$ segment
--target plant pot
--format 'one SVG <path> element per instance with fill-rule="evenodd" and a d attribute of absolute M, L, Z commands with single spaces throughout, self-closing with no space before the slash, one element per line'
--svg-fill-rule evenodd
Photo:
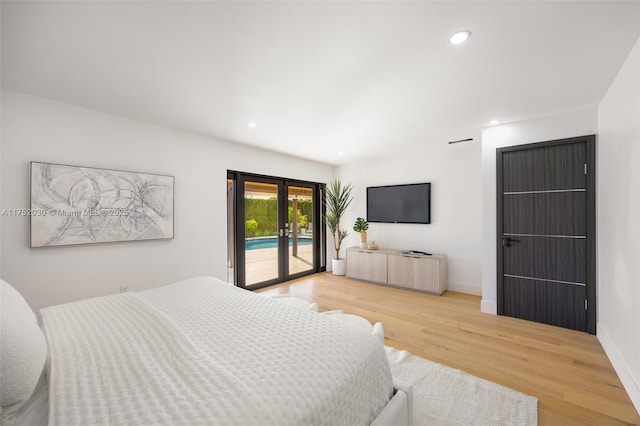
<path fill-rule="evenodd" d="M 344 259 L 334 259 L 336 258 L 332 259 L 332 273 L 335 275 L 345 275 L 346 273 L 346 260 Z"/>
<path fill-rule="evenodd" d="M 364 249 L 368 248 L 367 247 L 367 232 L 365 231 L 360 231 L 360 241 L 359 248 Z"/>

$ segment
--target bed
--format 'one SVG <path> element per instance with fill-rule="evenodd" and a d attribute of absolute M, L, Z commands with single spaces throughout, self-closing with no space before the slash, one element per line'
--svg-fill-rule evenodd
<path fill-rule="evenodd" d="M 310 425 L 411 424 L 411 392 L 407 386 L 393 381 L 382 343 L 374 336 L 320 314 L 291 306 L 265 296 L 242 290 L 210 277 L 200 277 L 142 292 L 113 295 L 45 308 L 40 311 L 48 355 L 45 382 L 42 377 L 28 401 L 19 407 L 14 402 L 7 410 L 4 399 L 2 417 L 15 423 L 37 418 L 30 406 L 40 402 L 48 384 L 48 425 L 168 424 Z"/>

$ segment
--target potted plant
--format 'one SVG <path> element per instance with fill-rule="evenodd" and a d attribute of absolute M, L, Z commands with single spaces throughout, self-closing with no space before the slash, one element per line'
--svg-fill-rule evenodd
<path fill-rule="evenodd" d="M 334 241 L 335 256 L 332 260 L 332 270 L 334 275 L 344 275 L 346 271 L 345 260 L 340 258 L 340 250 L 342 242 L 347 236 L 348 232 L 340 227 L 340 222 L 347 208 L 350 204 L 352 200 L 351 194 L 352 190 L 351 184 L 344 185 L 340 180 L 334 180 L 328 186 L 326 190 L 325 200 L 326 214 L 325 218 L 326 222 Z"/>
<path fill-rule="evenodd" d="M 358 217 L 354 223 L 353 230 L 360 233 L 360 248 L 367 249 L 367 232 L 369 224 L 364 218 Z"/>

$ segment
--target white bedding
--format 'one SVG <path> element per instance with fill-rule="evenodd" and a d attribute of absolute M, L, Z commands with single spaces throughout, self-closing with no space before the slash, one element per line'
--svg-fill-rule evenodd
<path fill-rule="evenodd" d="M 47 426 L 48 422 L 48 404 L 49 400 L 48 391 L 48 384 L 46 375 L 43 373 L 39 380 L 37 385 L 31 397 L 14 415 L 7 419 L 1 419 L 0 424 L 4 426 Z"/>
<path fill-rule="evenodd" d="M 317 313 L 298 309 L 273 299 L 236 288 L 212 278 L 198 278 L 149 291 L 102 297 L 43 309 L 41 313 L 51 355 L 50 390 L 50 425 L 111 424 L 191 424 L 293 425 L 316 424 L 348 425 L 369 424 L 388 401 L 392 392 L 392 379 L 383 346 L 373 335 L 347 326 Z"/>

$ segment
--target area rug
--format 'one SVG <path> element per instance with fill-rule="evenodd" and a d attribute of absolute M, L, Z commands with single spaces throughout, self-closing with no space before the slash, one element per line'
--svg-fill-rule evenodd
<path fill-rule="evenodd" d="M 510 426 L 537 426 L 537 399 L 497 384 L 413 355 L 408 352 L 385 346 L 393 376 L 413 385 L 414 399 L 414 425 L 460 426 L 475 425 L 495 426 L 499 425 Z"/>

